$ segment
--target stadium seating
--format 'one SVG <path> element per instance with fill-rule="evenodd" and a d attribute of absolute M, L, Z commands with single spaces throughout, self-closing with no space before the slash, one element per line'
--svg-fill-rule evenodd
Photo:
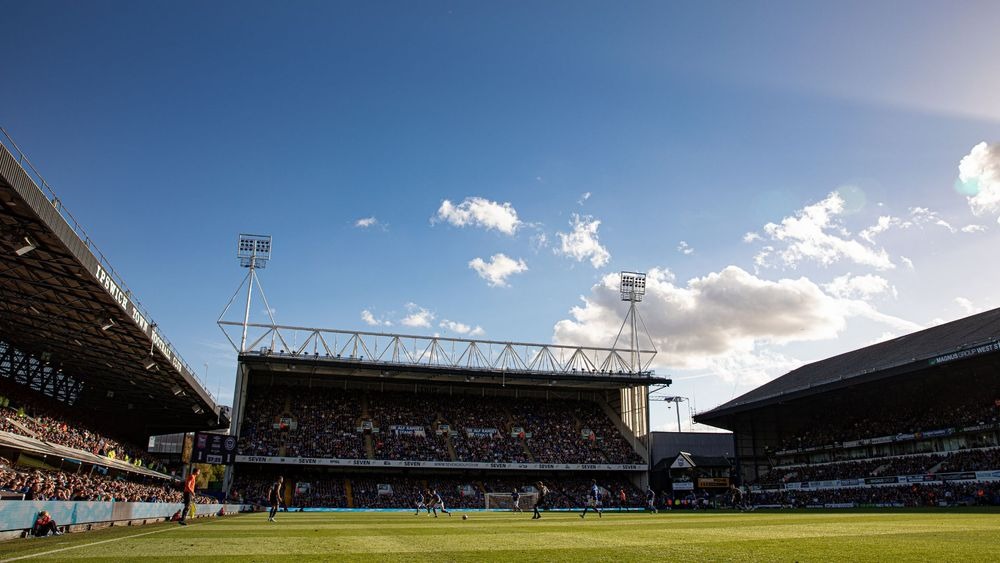
<path fill-rule="evenodd" d="M 757 492 L 752 495 L 751 503 L 758 506 L 779 506 L 798 507 L 851 504 L 858 506 L 895 506 L 902 507 L 972 505 L 1000 505 L 1000 482 L 974 482 L 968 483 L 918 484 L 864 488 L 849 488 L 803 491 L 793 491 L 789 490 Z"/>
<path fill-rule="evenodd" d="M 816 412 L 802 423 L 803 429 L 786 438 L 778 451 L 812 448 L 840 444 L 844 442 L 868 439 L 905 433 L 917 433 L 945 429 L 988 424 L 994 425 L 1000 422 L 1000 415 L 994 399 L 971 405 L 965 398 L 957 403 L 943 402 L 917 403 L 903 411 L 884 412 L 873 409 L 861 415 L 852 415 L 846 411 L 843 416 L 831 421 L 823 412 Z"/>
<path fill-rule="evenodd" d="M 132 463 L 141 463 L 142 467 L 159 468 L 161 464 L 144 452 L 144 448 L 113 438 L 108 434 L 83 421 L 73 413 L 72 408 L 40 394 L 26 392 L 21 388 L 8 385 L 0 385 L 0 404 L 7 404 L 0 407 L 0 431 L 29 436 L 48 442 Z"/>
<path fill-rule="evenodd" d="M 642 459 L 597 404 L 587 401 L 524 399 L 509 402 L 485 401 L 472 396 L 398 392 L 366 393 L 336 389 L 313 389 L 277 386 L 251 390 L 247 403 L 247 413 L 240 431 L 240 453 L 244 455 L 433 461 L 642 464 Z"/>
<path fill-rule="evenodd" d="M 29 469 L 13 467 L 4 462 L 0 466 L 0 490 L 20 495 L 22 500 L 57 500 L 137 502 L 182 502 L 182 494 L 178 485 L 173 482 L 138 482 L 92 474 L 80 474 L 51 470 Z M 213 498 L 197 495 L 196 502 L 200 504 L 209 504 L 217 502 Z M 8 500 L 12 497 L 5 495 Z"/>

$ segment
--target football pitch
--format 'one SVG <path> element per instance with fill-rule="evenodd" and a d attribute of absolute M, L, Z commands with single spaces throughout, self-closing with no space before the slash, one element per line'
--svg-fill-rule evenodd
<path fill-rule="evenodd" d="M 582 521 L 576 513 L 546 513 L 542 520 L 532 521 L 529 514 L 473 512 L 463 521 L 459 510 L 452 516 L 431 517 L 409 513 L 283 513 L 271 524 L 263 513 L 199 520 L 184 528 L 174 523 L 108 529 L 49 538 L 12 540 L 0 543 L 0 561 L 332 561 L 733 561 L 996 561 L 1000 535 L 1000 513 L 970 510 L 933 510 L 902 512 L 703 512 L 608 514 L 600 519 L 590 514 Z"/>

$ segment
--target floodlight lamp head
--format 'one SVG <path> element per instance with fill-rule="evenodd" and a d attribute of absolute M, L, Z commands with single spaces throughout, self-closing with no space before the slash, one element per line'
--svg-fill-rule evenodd
<path fill-rule="evenodd" d="M 620 289 L 621 299 L 624 301 L 641 302 L 645 293 L 646 285 L 646 274 L 642 273 L 622 271 L 621 276 Z"/>
<path fill-rule="evenodd" d="M 271 250 L 271 235 L 263 235 L 240 234 L 238 244 L 238 257 L 241 267 L 254 268 L 265 268 L 270 258 Z"/>

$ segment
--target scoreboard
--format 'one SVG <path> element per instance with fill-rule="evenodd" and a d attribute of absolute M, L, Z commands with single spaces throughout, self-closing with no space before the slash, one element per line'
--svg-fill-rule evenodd
<path fill-rule="evenodd" d="M 194 436 L 192 447 L 191 462 L 197 463 L 229 465 L 234 463 L 237 452 L 237 436 L 197 432 Z"/>

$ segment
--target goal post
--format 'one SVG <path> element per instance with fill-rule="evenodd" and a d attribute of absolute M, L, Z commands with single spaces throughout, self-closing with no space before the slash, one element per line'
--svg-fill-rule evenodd
<path fill-rule="evenodd" d="M 511 493 L 485 493 L 485 510 L 514 510 L 512 497 Z M 529 511 L 533 509 L 537 498 L 537 493 L 527 493 L 520 493 L 518 505 L 521 510 Z"/>

